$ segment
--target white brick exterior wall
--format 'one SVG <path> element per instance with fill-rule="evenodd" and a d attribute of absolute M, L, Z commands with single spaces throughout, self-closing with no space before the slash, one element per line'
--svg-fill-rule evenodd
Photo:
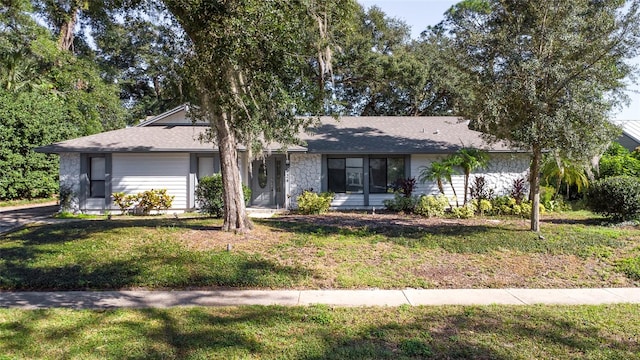
<path fill-rule="evenodd" d="M 72 193 L 69 203 L 66 208 L 63 208 L 64 204 L 61 203 L 61 211 L 76 213 L 80 212 L 79 196 L 80 190 L 81 157 L 79 153 L 60 153 L 60 163 L 59 180 L 61 189 L 69 189 Z"/>

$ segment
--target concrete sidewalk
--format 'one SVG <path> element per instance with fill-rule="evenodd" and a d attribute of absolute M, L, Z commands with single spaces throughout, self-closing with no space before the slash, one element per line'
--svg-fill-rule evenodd
<path fill-rule="evenodd" d="M 101 309 L 110 308 L 165 308 L 179 306 L 228 306 L 251 305 L 272 305 L 301 306 L 315 304 L 323 304 L 335 306 L 393 306 L 408 305 L 412 306 L 427 305 L 488 305 L 492 304 L 509 305 L 551 304 L 566 305 L 592 305 L 599 304 L 632 303 L 640 304 L 640 288 L 604 288 L 600 289 L 445 289 L 423 290 L 410 289 L 402 290 L 241 290 L 197 291 L 77 291 L 55 292 L 0 292 L 0 308 L 38 309 L 43 308 Z"/>

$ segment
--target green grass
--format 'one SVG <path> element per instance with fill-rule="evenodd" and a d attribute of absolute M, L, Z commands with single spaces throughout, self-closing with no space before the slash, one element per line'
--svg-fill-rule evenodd
<path fill-rule="evenodd" d="M 5 207 L 19 206 L 24 205 L 39 204 L 57 201 L 57 197 L 52 197 L 50 198 L 46 198 L 22 200 L 10 200 L 0 201 L 0 208 Z"/>
<path fill-rule="evenodd" d="M 640 240 L 640 233 L 636 229 L 604 226 L 590 218 L 577 216 L 546 221 L 542 225 L 543 239 L 528 231 L 524 220 L 494 219 L 469 222 L 460 221 L 407 225 L 399 224 L 379 218 L 362 218 L 360 223 L 346 225 L 344 216 L 331 225 L 315 225 L 313 218 L 256 220 L 256 230 L 248 237 L 220 232 L 221 220 L 203 218 L 191 219 L 114 217 L 114 220 L 83 220 L 50 225 L 33 226 L 0 238 L 0 289 L 13 290 L 87 289 L 221 287 L 248 288 L 423 288 L 446 287 L 468 288 L 517 287 L 588 287 L 635 286 L 639 280 L 636 249 Z M 233 245 L 232 251 L 225 251 L 228 243 Z"/>
<path fill-rule="evenodd" d="M 265 287 L 289 287 L 299 278 L 307 275 L 304 270 L 279 265 L 264 259 L 258 254 L 239 252 L 191 250 L 181 244 L 179 237 L 187 230 L 179 226 L 200 228 L 197 221 L 182 223 L 177 220 L 157 219 L 159 220 L 85 221 L 30 228 L 10 235 L 0 242 L 0 288 L 28 290 L 53 289 L 107 289 L 133 287 L 158 288 L 200 286 Z"/>
<path fill-rule="evenodd" d="M 38 358 L 43 359 L 362 359 L 640 359 L 640 324 L 637 320 L 639 305 L 609 305 L 605 306 L 509 306 L 463 307 L 333 308 L 325 306 L 298 307 L 182 308 L 167 309 L 79 311 L 75 310 L 0 310 L 0 359 Z"/>

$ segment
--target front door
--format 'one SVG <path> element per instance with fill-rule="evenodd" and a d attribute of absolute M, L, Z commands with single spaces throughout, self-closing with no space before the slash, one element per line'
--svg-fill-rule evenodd
<path fill-rule="evenodd" d="M 284 203 L 284 156 L 272 155 L 263 160 L 256 160 L 252 162 L 252 206 L 265 207 L 282 207 Z"/>

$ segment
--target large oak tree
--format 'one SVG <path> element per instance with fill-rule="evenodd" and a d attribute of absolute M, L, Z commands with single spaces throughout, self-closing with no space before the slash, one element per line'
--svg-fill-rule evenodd
<path fill-rule="evenodd" d="M 219 148 L 224 191 L 224 230 L 246 231 L 253 227 L 246 214 L 238 166 L 237 151 L 238 144 L 244 144 L 257 149 L 261 143 L 276 141 L 282 144 L 294 144 L 298 131 L 305 121 L 298 116 L 321 114 L 323 107 L 326 75 L 331 73 L 332 39 L 336 24 L 358 6 L 353 0 L 308 1 L 219 0 L 215 1 L 186 0 L 164 0 L 165 4 L 181 25 L 193 45 L 187 61 L 190 84 L 197 96 L 193 101 L 199 106 L 194 116 L 208 120 L 211 125 L 211 137 Z"/>

